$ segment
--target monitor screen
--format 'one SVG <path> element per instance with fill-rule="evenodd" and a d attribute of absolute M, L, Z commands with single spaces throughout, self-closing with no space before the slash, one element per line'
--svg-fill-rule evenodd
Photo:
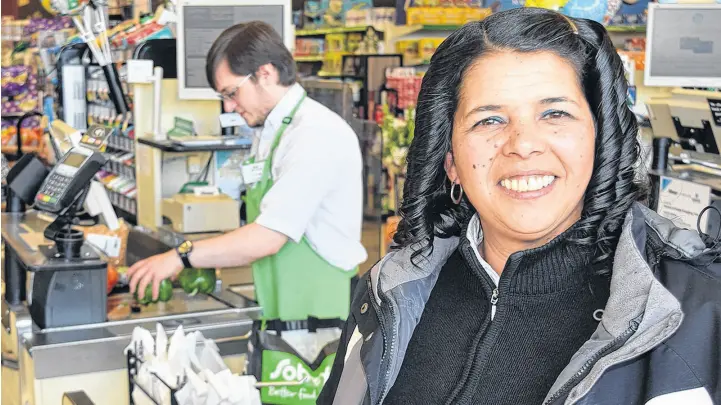
<path fill-rule="evenodd" d="M 86 155 L 72 152 L 69 152 L 64 158 L 62 162 L 64 164 L 75 168 L 79 168 L 83 163 L 87 157 Z"/>
<path fill-rule="evenodd" d="M 184 61 L 185 71 L 183 72 L 185 81 L 185 89 L 210 89 L 206 76 L 206 56 L 216 38 L 226 29 L 236 24 L 254 21 L 262 21 L 271 25 L 282 38 L 288 34 L 284 32 L 284 6 L 280 5 L 184 5 L 183 14 Z"/>
<path fill-rule="evenodd" d="M 689 7 L 658 7 L 653 10 L 649 33 L 651 49 L 647 49 L 647 75 L 651 78 L 667 78 L 667 83 L 659 83 L 657 85 L 684 86 L 684 81 L 700 80 L 699 85 L 703 86 L 703 79 L 714 78 L 721 81 L 721 6 Z M 679 78 L 679 84 L 674 84 L 672 78 Z"/>

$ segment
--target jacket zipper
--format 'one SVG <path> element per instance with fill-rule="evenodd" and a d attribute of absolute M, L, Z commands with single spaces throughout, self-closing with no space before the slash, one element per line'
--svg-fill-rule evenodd
<path fill-rule="evenodd" d="M 384 341 L 384 348 L 380 363 L 383 370 L 383 384 L 380 391 L 380 395 L 376 405 L 382 405 L 387 393 L 387 387 L 390 377 L 391 369 L 390 352 L 394 350 L 396 337 L 395 333 L 390 335 L 390 343 L 385 323 L 386 319 L 375 299 L 375 293 L 372 287 L 372 282 L 370 276 L 367 282 L 371 297 L 372 304 L 376 313 L 379 318 L 379 324 Z M 481 280 L 494 286 L 492 292 L 490 301 L 491 305 L 491 311 L 490 320 L 493 321 L 495 314 L 500 294 L 499 285 L 496 285 L 485 272 L 483 268 Z M 391 320 L 394 316 L 394 308 L 379 291 L 378 294 L 382 302 L 386 304 L 390 311 Z M 490 328 L 490 321 L 487 327 Z"/>
<path fill-rule="evenodd" d="M 495 327 L 498 322 L 493 322 L 498 305 L 501 289 L 507 289 L 509 282 L 508 277 L 502 278 L 497 285 L 484 270 L 480 264 L 478 264 L 479 270 L 477 275 L 484 286 L 486 294 L 490 293 L 491 312 L 487 323 L 483 325 L 483 335 L 480 339 L 494 342 L 499 332 L 499 328 Z M 483 343 L 479 340 L 479 345 L 476 349 L 475 357 L 472 361 L 471 368 L 462 383 L 464 387 L 462 388 L 446 402 L 447 404 L 466 403 L 469 401 L 468 395 L 472 395 L 465 386 L 472 375 L 477 372 L 480 366 L 480 359 L 484 357 L 480 354 L 484 354 L 490 349 L 489 347 L 483 348 Z M 467 257 L 476 257 L 471 247 L 466 250 Z M 505 273 L 513 268 L 507 264 L 503 271 Z M 487 286 L 493 286 L 492 289 Z"/>
<path fill-rule="evenodd" d="M 498 287 L 495 287 L 492 292 L 491 301 L 490 299 L 491 307 L 491 322 L 494 319 L 497 307 L 497 303 L 499 298 L 499 291 Z"/>
<path fill-rule="evenodd" d="M 553 395 L 543 404 L 545 405 L 549 405 L 566 395 L 584 378 L 585 378 L 595 364 L 603 357 L 623 346 L 633 334 L 638 330 L 639 322 L 631 319 L 629 328 L 627 329 L 620 335 L 614 339 L 588 360 L 584 364 L 574 376 L 568 381 Z"/>

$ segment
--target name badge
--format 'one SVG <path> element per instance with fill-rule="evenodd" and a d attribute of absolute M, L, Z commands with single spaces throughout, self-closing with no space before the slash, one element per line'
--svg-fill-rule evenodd
<path fill-rule="evenodd" d="M 242 174 L 244 182 L 246 185 L 257 183 L 261 178 L 264 170 L 265 162 L 260 162 L 258 163 L 246 164 L 242 166 Z"/>

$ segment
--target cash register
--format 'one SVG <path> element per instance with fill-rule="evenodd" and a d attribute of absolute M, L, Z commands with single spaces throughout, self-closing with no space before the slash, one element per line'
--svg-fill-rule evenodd
<path fill-rule="evenodd" d="M 18 194 L 27 196 L 29 190 L 37 190 L 31 201 L 25 201 L 35 209 L 27 212 L 2 214 L 2 234 L 5 245 L 6 262 L 13 262 L 13 272 L 27 272 L 26 286 L 20 285 L 23 277 L 6 278 L 7 290 L 19 291 L 26 287 L 25 295 L 33 322 L 42 329 L 101 322 L 106 321 L 106 273 L 107 265 L 100 252 L 85 242 L 83 232 L 74 228 L 76 217 L 87 196 L 94 176 L 106 162 L 107 158 L 101 152 L 99 147 L 110 134 L 110 129 L 98 131 L 88 131 L 92 135 L 84 137 L 84 141 L 73 147 L 62 156 L 46 177 L 25 176 L 23 184 L 10 185 L 24 190 Z M 17 169 L 23 172 L 23 164 Z"/>

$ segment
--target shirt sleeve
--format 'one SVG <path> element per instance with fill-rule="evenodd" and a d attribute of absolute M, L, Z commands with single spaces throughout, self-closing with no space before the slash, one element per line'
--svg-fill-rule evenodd
<path fill-rule="evenodd" d="M 255 222 L 267 228 L 283 234 L 297 243 L 301 240 L 310 222 L 320 207 L 325 196 L 334 189 L 341 178 L 340 173 L 347 169 L 347 153 L 343 153 L 349 147 L 338 137 L 328 135 L 328 131 L 316 127 L 315 130 L 299 129 L 283 148 L 282 154 L 279 146 L 274 157 L 277 161 L 277 172 L 272 186 L 261 201 L 260 214 Z"/>

